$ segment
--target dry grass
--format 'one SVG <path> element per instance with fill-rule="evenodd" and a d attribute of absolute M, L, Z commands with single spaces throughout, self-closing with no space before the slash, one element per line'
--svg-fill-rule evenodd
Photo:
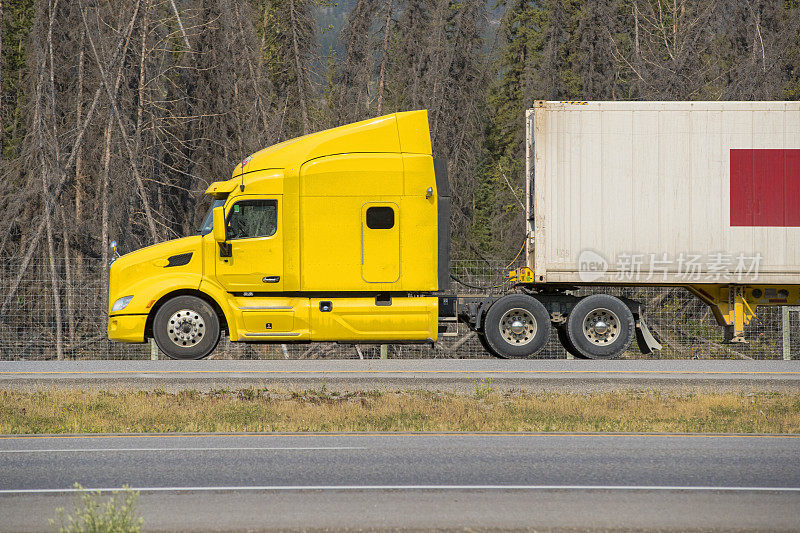
<path fill-rule="evenodd" d="M 783 433 L 800 433 L 800 394 L 760 393 L 666 393 L 633 391 L 589 394 L 551 393 L 497 393 L 491 385 L 478 383 L 473 396 L 419 391 L 390 392 L 366 391 L 339 393 L 322 390 L 294 392 L 253 389 L 204 393 L 185 391 L 175 394 L 160 392 L 104 392 L 62 391 L 30 393 L 0 391 L 0 434 L 65 433 L 214 432 L 401 431 L 678 432 Z"/>

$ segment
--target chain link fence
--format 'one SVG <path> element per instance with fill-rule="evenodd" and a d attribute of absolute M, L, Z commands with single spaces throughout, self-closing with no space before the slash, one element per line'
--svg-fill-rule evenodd
<path fill-rule="evenodd" d="M 26 269 L 13 298 L 9 301 L 0 320 L 0 360 L 42 360 L 55 358 L 60 328 L 64 357 L 70 359 L 136 359 L 165 358 L 148 344 L 134 345 L 111 342 L 106 337 L 106 292 L 102 280 L 103 266 L 99 260 L 84 259 L 81 263 L 73 262 L 68 270 L 63 262 L 55 264 L 58 305 L 54 294 L 50 265 L 46 262 L 32 262 Z M 648 325 L 664 347 L 662 351 L 646 356 L 632 349 L 624 355 L 629 358 L 769 359 L 800 358 L 800 308 L 758 308 L 758 317 L 746 328 L 745 335 L 749 342 L 743 345 L 722 345 L 722 333 L 708 307 L 683 288 L 638 287 L 634 288 L 603 288 L 596 291 L 633 298 L 643 304 Z M 213 357 L 219 359 L 285 359 L 380 358 L 380 347 L 375 345 L 342 345 L 334 343 L 319 343 L 295 345 L 270 344 L 260 345 L 233 343 L 223 338 Z M 448 323 L 448 334 L 432 345 L 387 345 L 388 358 L 489 358 L 475 336 L 464 324 Z M 503 290 L 506 264 L 501 261 L 457 260 L 452 263 L 452 274 L 469 286 L 453 282 L 450 291 L 461 295 L 499 293 Z M 4 258 L 0 267 L 0 300 L 6 301 L 14 286 L 19 267 L 18 261 Z M 554 330 L 547 345 L 537 356 L 543 358 L 566 358 L 567 354 L 561 346 Z M 591 292 L 583 289 L 579 294 Z"/>

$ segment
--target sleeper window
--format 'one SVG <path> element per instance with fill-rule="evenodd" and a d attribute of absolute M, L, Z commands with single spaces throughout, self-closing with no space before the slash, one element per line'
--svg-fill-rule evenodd
<path fill-rule="evenodd" d="M 394 227 L 395 221 L 395 216 L 394 211 L 391 207 L 383 206 L 377 206 L 373 207 L 368 207 L 366 214 L 366 224 L 369 229 L 390 229 Z"/>
<path fill-rule="evenodd" d="M 260 237 L 268 237 L 274 235 L 277 230 L 277 200 L 246 200 L 235 203 L 228 215 L 226 226 L 228 239 L 238 239 Z"/>

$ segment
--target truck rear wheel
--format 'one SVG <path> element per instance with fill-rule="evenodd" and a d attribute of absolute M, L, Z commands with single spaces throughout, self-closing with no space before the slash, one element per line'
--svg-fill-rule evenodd
<path fill-rule="evenodd" d="M 485 319 L 484 328 L 485 340 L 494 356 L 505 358 L 523 358 L 532 356 L 542 349 L 549 338 L 550 328 L 550 318 L 549 314 L 541 302 L 530 296 L 521 294 L 503 296 L 490 307 Z"/>
<path fill-rule="evenodd" d="M 582 299 L 577 303 L 568 316 L 566 327 L 566 334 L 568 339 L 577 352 L 587 358 L 596 359 L 608 359 L 617 357 L 624 353 L 633 339 L 635 325 L 633 316 L 630 310 L 622 301 L 615 297 L 603 294 L 595 294 Z"/>
<path fill-rule="evenodd" d="M 207 357 L 216 347 L 220 338 L 220 329 L 219 320 L 215 311 L 206 301 L 194 296 L 179 296 L 165 302 L 158 310 L 153 321 L 153 336 L 160 350 L 172 359 L 201 359 Z"/>

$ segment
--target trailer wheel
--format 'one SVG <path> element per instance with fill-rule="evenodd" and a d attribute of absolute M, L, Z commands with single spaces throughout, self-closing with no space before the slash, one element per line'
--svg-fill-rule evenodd
<path fill-rule="evenodd" d="M 578 359 L 587 359 L 587 357 L 577 350 L 570 340 L 567 334 L 565 325 L 556 327 L 558 339 L 567 353 Z"/>
<path fill-rule="evenodd" d="M 603 294 L 596 294 L 585 297 L 577 303 L 568 316 L 566 328 L 567 338 L 576 350 L 586 358 L 597 359 L 608 359 L 617 357 L 624 353 L 630 344 L 634 336 L 634 319 L 630 310 L 622 301 L 615 297 Z"/>
<path fill-rule="evenodd" d="M 490 348 L 492 353 L 501 358 L 523 358 L 532 356 L 542 349 L 549 338 L 550 328 L 550 316 L 542 303 L 530 296 L 521 294 L 505 295 L 498 300 L 490 307 L 485 319 L 484 330 L 486 341 Z"/>
<path fill-rule="evenodd" d="M 160 350 L 173 359 L 201 359 L 207 357 L 216 347 L 220 338 L 220 329 L 219 320 L 215 311 L 206 301 L 194 296 L 179 296 L 165 302 L 158 310 L 153 320 L 153 336 Z"/>

